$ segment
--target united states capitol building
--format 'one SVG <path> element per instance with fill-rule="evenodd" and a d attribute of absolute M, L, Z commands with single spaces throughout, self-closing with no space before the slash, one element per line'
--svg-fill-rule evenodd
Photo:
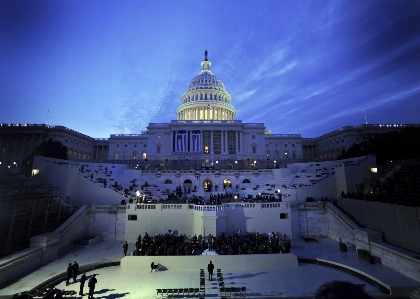
<path fill-rule="evenodd" d="M 316 161 L 336 160 L 338 156 L 352 145 L 369 139 L 377 134 L 398 130 L 407 125 L 384 125 L 378 124 L 354 126 L 347 126 L 315 138 L 305 138 L 298 134 L 272 134 L 263 123 L 246 123 L 236 119 L 236 111 L 232 103 L 232 99 L 221 80 L 211 72 L 211 63 L 206 55 L 201 65 L 201 72 L 192 79 L 187 89 L 181 97 L 181 103 L 176 112 L 177 119 L 167 123 L 150 123 L 145 131 L 134 134 L 111 134 L 109 138 L 93 138 L 63 126 L 54 126 L 43 124 L 0 124 L 0 168 L 13 168 L 35 148 L 42 142 L 50 139 L 59 141 L 68 148 L 68 159 L 72 161 L 125 163 L 132 165 L 137 164 L 141 167 L 154 168 L 169 167 L 168 163 L 182 165 L 186 168 L 216 167 L 221 164 L 223 169 L 239 165 L 248 167 L 267 168 L 283 166 L 290 163 Z"/>
<path fill-rule="evenodd" d="M 102 240 L 134 243 L 138 235 L 154 233 L 163 234 L 169 231 L 189 237 L 196 235 L 234 235 L 237 231 L 265 233 L 273 232 L 293 238 L 306 237 L 328 237 L 352 249 L 363 249 L 383 264 L 415 280 L 420 280 L 418 271 L 419 261 L 412 257 L 414 252 L 420 252 L 418 245 L 419 220 L 416 210 L 400 210 L 377 203 L 362 203 L 340 196 L 356 190 L 365 183 L 378 179 L 376 161 L 373 155 L 337 161 L 338 156 L 352 145 L 364 141 L 378 134 L 401 129 L 406 125 L 365 125 L 344 127 L 316 138 L 304 138 L 299 134 L 272 134 L 263 123 L 247 123 L 237 120 L 233 101 L 222 82 L 211 71 L 211 65 L 206 51 L 200 74 L 193 78 L 181 98 L 181 103 L 176 112 L 177 119 L 166 123 L 150 123 L 145 131 L 138 134 L 113 134 L 108 138 L 93 138 L 61 126 L 14 124 L 0 124 L 0 167 L 5 171 L 18 168 L 20 161 L 42 142 L 50 139 L 59 141 L 68 148 L 68 161 L 35 156 L 32 173 L 33 179 L 53 187 L 66 205 L 77 205 L 78 210 L 59 230 L 31 238 L 31 248 L 41 248 L 34 265 L 42 265 L 66 252 L 70 242 L 85 235 L 96 236 Z M 340 205 L 356 211 L 367 211 L 362 226 L 352 220 L 330 201 L 341 201 Z M 381 214 L 393 219 L 412 219 L 418 227 L 413 229 L 412 223 L 402 221 L 396 226 L 390 226 Z M 382 242 L 384 236 L 398 248 Z M 292 263 L 298 264 L 295 256 Z"/>

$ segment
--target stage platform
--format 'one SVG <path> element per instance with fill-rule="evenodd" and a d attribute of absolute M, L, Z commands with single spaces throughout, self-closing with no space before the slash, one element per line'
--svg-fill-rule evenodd
<path fill-rule="evenodd" d="M 10 298 L 14 294 L 32 289 L 46 281 L 65 272 L 68 264 L 76 260 L 81 266 L 122 261 L 121 265 L 97 269 L 87 272 L 87 275 L 97 274 L 98 283 L 96 289 L 95 298 L 153 299 L 162 297 L 156 293 L 156 289 L 183 288 L 198 288 L 200 283 L 199 269 L 206 269 L 207 262 L 211 259 L 215 265 L 215 269 L 220 268 L 226 287 L 246 287 L 246 298 L 311 298 L 319 286 L 326 282 L 334 280 L 343 280 L 358 284 L 366 284 L 365 291 L 377 298 L 407 298 L 409 297 L 387 295 L 379 290 L 374 284 L 370 284 L 358 277 L 348 274 L 349 270 L 354 269 L 393 290 L 403 290 L 414 289 L 419 283 L 385 266 L 378 264 L 373 265 L 357 257 L 357 253 L 351 249 L 347 252 L 340 251 L 338 243 L 328 238 L 317 238 L 317 242 L 306 242 L 301 239 L 293 239 L 290 257 L 296 256 L 300 260 L 313 260 L 328 261 L 342 266 L 344 270 L 340 270 L 320 265 L 300 261 L 297 266 L 285 267 L 276 267 L 277 256 L 282 259 L 288 255 L 278 254 L 274 255 L 210 256 L 196 256 L 192 257 L 197 261 L 193 266 L 186 265 L 177 269 L 163 259 L 171 259 L 178 265 L 182 260 L 180 256 L 164 257 L 138 257 L 138 262 L 133 262 L 137 257 L 123 257 L 123 242 L 113 242 L 103 241 L 93 246 L 76 248 L 66 255 L 28 275 L 16 282 L 0 290 L 0 298 Z M 205 291 L 204 298 L 221 298 L 217 281 L 208 281 L 206 275 Z M 142 265 L 141 258 L 150 259 L 156 263 L 162 258 L 162 262 L 167 263 L 168 267 L 164 268 L 160 271 L 150 273 L 150 261 Z M 79 282 L 66 286 L 64 280 L 56 284 L 56 288 L 79 291 Z M 267 265 L 264 260 L 273 261 L 270 267 L 254 267 L 255 263 L 259 265 Z M 215 260 L 220 257 L 234 260 L 238 258 L 242 260 L 229 263 L 222 259 Z M 202 296 L 184 295 L 179 297 L 198 298 Z M 222 296 L 236 298 L 240 295 L 228 294 Z M 134 244 L 129 244 L 129 251 L 134 249 Z M 88 290 L 85 284 L 85 295 Z"/>
<path fill-rule="evenodd" d="M 240 270 L 245 269 L 273 269 L 298 266 L 298 260 L 296 255 L 291 253 L 285 254 L 265 254 L 243 255 L 215 255 L 211 256 L 207 255 L 193 256 L 127 256 L 121 259 L 121 270 L 131 270 L 150 269 L 150 264 L 153 262 L 159 265 L 160 269 L 164 269 L 176 271 L 190 270 L 194 270 L 206 268 L 208 263 L 211 261 L 220 268 L 229 269 L 236 269 Z"/>

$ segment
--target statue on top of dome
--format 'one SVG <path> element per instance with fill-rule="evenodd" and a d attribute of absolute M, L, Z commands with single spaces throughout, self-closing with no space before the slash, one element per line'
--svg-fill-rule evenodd
<path fill-rule="evenodd" d="M 204 61 L 208 61 L 208 52 L 206 49 L 204 54 L 205 56 Z"/>

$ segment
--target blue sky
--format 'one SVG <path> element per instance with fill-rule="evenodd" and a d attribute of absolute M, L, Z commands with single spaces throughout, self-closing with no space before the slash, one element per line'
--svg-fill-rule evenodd
<path fill-rule="evenodd" d="M 359 125 L 365 123 L 365 110 L 368 123 L 420 123 L 420 0 L 343 1 L 306 0 L 246 1 L 91 1 L 87 0 L 37 1 L 1 0 L 0 8 L 0 123 L 47 123 L 51 125 L 62 125 L 96 138 L 108 137 L 116 133 L 137 133 L 146 129 L 148 122 L 168 122 L 176 118 L 176 110 L 191 79 L 200 73 L 204 50 L 208 50 L 213 72 L 224 84 L 237 111 L 237 119 L 247 122 L 263 122 L 272 133 L 283 134 L 300 133 L 304 137 L 316 137 L 347 125 Z"/>

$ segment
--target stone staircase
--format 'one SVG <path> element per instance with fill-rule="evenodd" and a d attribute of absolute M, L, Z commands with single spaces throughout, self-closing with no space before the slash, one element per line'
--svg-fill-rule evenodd
<path fill-rule="evenodd" d="M 414 291 L 410 294 L 409 298 L 412 299 L 420 299 L 420 284 L 419 284 Z"/>

